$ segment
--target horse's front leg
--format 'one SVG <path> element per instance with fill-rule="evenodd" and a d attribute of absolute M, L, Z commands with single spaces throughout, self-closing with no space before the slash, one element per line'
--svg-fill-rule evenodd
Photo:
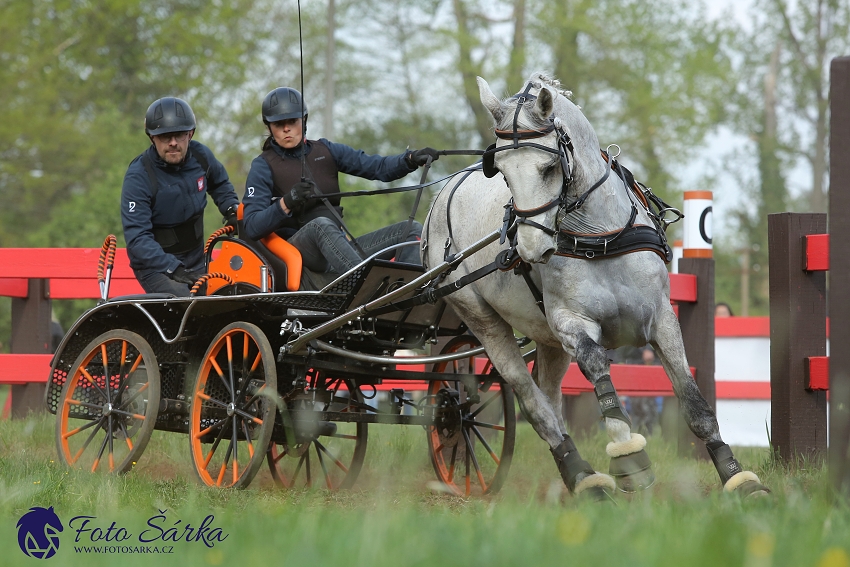
<path fill-rule="evenodd" d="M 655 481 L 650 459 L 645 451 L 646 439 L 640 434 L 631 432 L 631 422 L 612 383 L 610 375 L 610 363 L 605 349 L 589 336 L 580 323 L 561 320 L 556 323 L 557 330 L 566 351 L 574 356 L 582 372 L 594 388 L 605 422 L 610 441 L 605 449 L 610 458 L 609 472 L 615 479 L 619 490 L 630 493 L 650 487 Z"/>
<path fill-rule="evenodd" d="M 651 342 L 657 353 L 668 376 L 671 380 L 674 392 L 679 400 L 683 416 L 691 431 L 704 442 L 726 491 L 738 493 L 745 497 L 751 494 L 765 494 L 771 491 L 762 484 L 755 473 L 744 470 L 733 454 L 730 447 L 722 441 L 715 413 L 700 392 L 691 374 L 686 357 L 680 327 L 672 309 L 666 309 L 659 316 L 655 340 Z"/>

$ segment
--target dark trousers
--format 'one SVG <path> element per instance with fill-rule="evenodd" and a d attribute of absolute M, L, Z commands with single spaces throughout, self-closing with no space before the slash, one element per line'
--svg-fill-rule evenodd
<path fill-rule="evenodd" d="M 344 273 L 364 260 L 348 239 L 344 232 L 335 221 L 325 217 L 320 217 L 312 220 L 299 229 L 297 233 L 287 241 L 301 252 L 303 265 L 312 271 L 320 273 L 327 272 Z M 419 222 L 413 221 L 409 234 L 405 235 L 408 222 L 404 221 L 377 230 L 356 238 L 357 243 L 368 257 L 388 247 L 406 241 L 411 242 L 420 240 L 422 226 Z M 411 245 L 402 248 L 396 252 L 396 260 L 400 262 L 420 264 L 419 247 Z"/>

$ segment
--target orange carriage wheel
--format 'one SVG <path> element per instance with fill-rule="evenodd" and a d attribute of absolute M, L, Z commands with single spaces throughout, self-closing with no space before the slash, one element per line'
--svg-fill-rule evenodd
<path fill-rule="evenodd" d="M 265 457 L 273 429 L 276 409 L 277 391 L 275 363 L 272 348 L 262 330 L 255 325 L 245 322 L 235 322 L 227 326 L 216 335 L 202 360 L 201 368 L 193 386 L 190 413 L 189 436 L 192 459 L 196 473 L 202 482 L 210 486 L 244 488 L 251 482 Z"/>
<path fill-rule="evenodd" d="M 368 424 L 364 422 L 336 421 L 322 421 L 309 415 L 314 412 L 323 411 L 345 414 L 366 414 L 362 394 L 351 381 L 325 378 L 320 374 L 314 374 L 310 379 L 311 393 L 292 399 L 288 403 L 279 437 L 273 440 L 268 450 L 268 462 L 271 474 L 277 484 L 286 488 L 298 488 L 315 487 L 330 490 L 351 488 L 356 481 L 365 458 L 368 436 Z"/>
<path fill-rule="evenodd" d="M 123 329 L 117 329 L 102 334 L 89 343 L 75 361 L 63 387 L 58 405 L 55 436 L 60 460 L 69 466 L 94 472 L 101 471 L 120 473 L 126 472 L 134 466 L 145 449 L 155 425 L 160 404 L 160 373 L 152 348 L 140 335 Z"/>
<path fill-rule="evenodd" d="M 515 443 L 516 418 L 513 390 L 501 381 L 488 357 L 484 353 L 453 361 L 435 363 L 433 371 L 447 374 L 444 380 L 430 382 L 425 407 L 426 415 L 433 417 L 435 424 L 426 428 L 430 459 L 439 480 L 454 493 L 460 496 L 486 495 L 498 492 L 507 477 Z M 450 340 L 441 354 L 461 352 L 481 346 L 474 336 L 460 336 Z M 470 380 L 462 380 L 462 375 L 488 374 L 488 379 L 478 380 L 474 391 Z"/>

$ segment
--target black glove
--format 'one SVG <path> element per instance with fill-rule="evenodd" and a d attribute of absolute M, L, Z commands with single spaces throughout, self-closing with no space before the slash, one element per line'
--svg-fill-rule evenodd
<path fill-rule="evenodd" d="M 237 226 L 237 215 L 238 205 L 231 205 L 225 212 L 223 222 L 225 226 Z"/>
<path fill-rule="evenodd" d="M 170 276 L 175 282 L 182 283 L 192 287 L 203 274 L 188 271 L 182 265 L 177 268 L 174 271 Z"/>
<path fill-rule="evenodd" d="M 283 202 L 292 214 L 302 211 L 308 203 L 309 197 L 313 196 L 316 192 L 316 187 L 314 183 L 307 181 L 301 181 L 293 186 L 288 194 L 283 195 Z"/>
<path fill-rule="evenodd" d="M 424 166 L 427 162 L 427 158 L 431 157 L 432 161 L 436 161 L 439 157 L 438 151 L 429 147 L 408 152 L 406 159 L 411 166 Z"/>

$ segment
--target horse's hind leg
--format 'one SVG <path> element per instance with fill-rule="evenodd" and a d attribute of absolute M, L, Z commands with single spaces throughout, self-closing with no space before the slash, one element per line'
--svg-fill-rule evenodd
<path fill-rule="evenodd" d="M 704 442 L 726 491 L 735 491 L 745 496 L 756 493 L 763 494 L 769 491 L 753 472 L 744 470 L 733 454 L 729 446 L 722 441 L 715 413 L 700 392 L 690 372 L 685 353 L 679 325 L 674 313 L 670 308 L 659 316 L 655 340 L 651 342 L 657 353 L 668 376 L 671 380 L 674 392 L 679 400 L 684 419 L 694 434 Z"/>

